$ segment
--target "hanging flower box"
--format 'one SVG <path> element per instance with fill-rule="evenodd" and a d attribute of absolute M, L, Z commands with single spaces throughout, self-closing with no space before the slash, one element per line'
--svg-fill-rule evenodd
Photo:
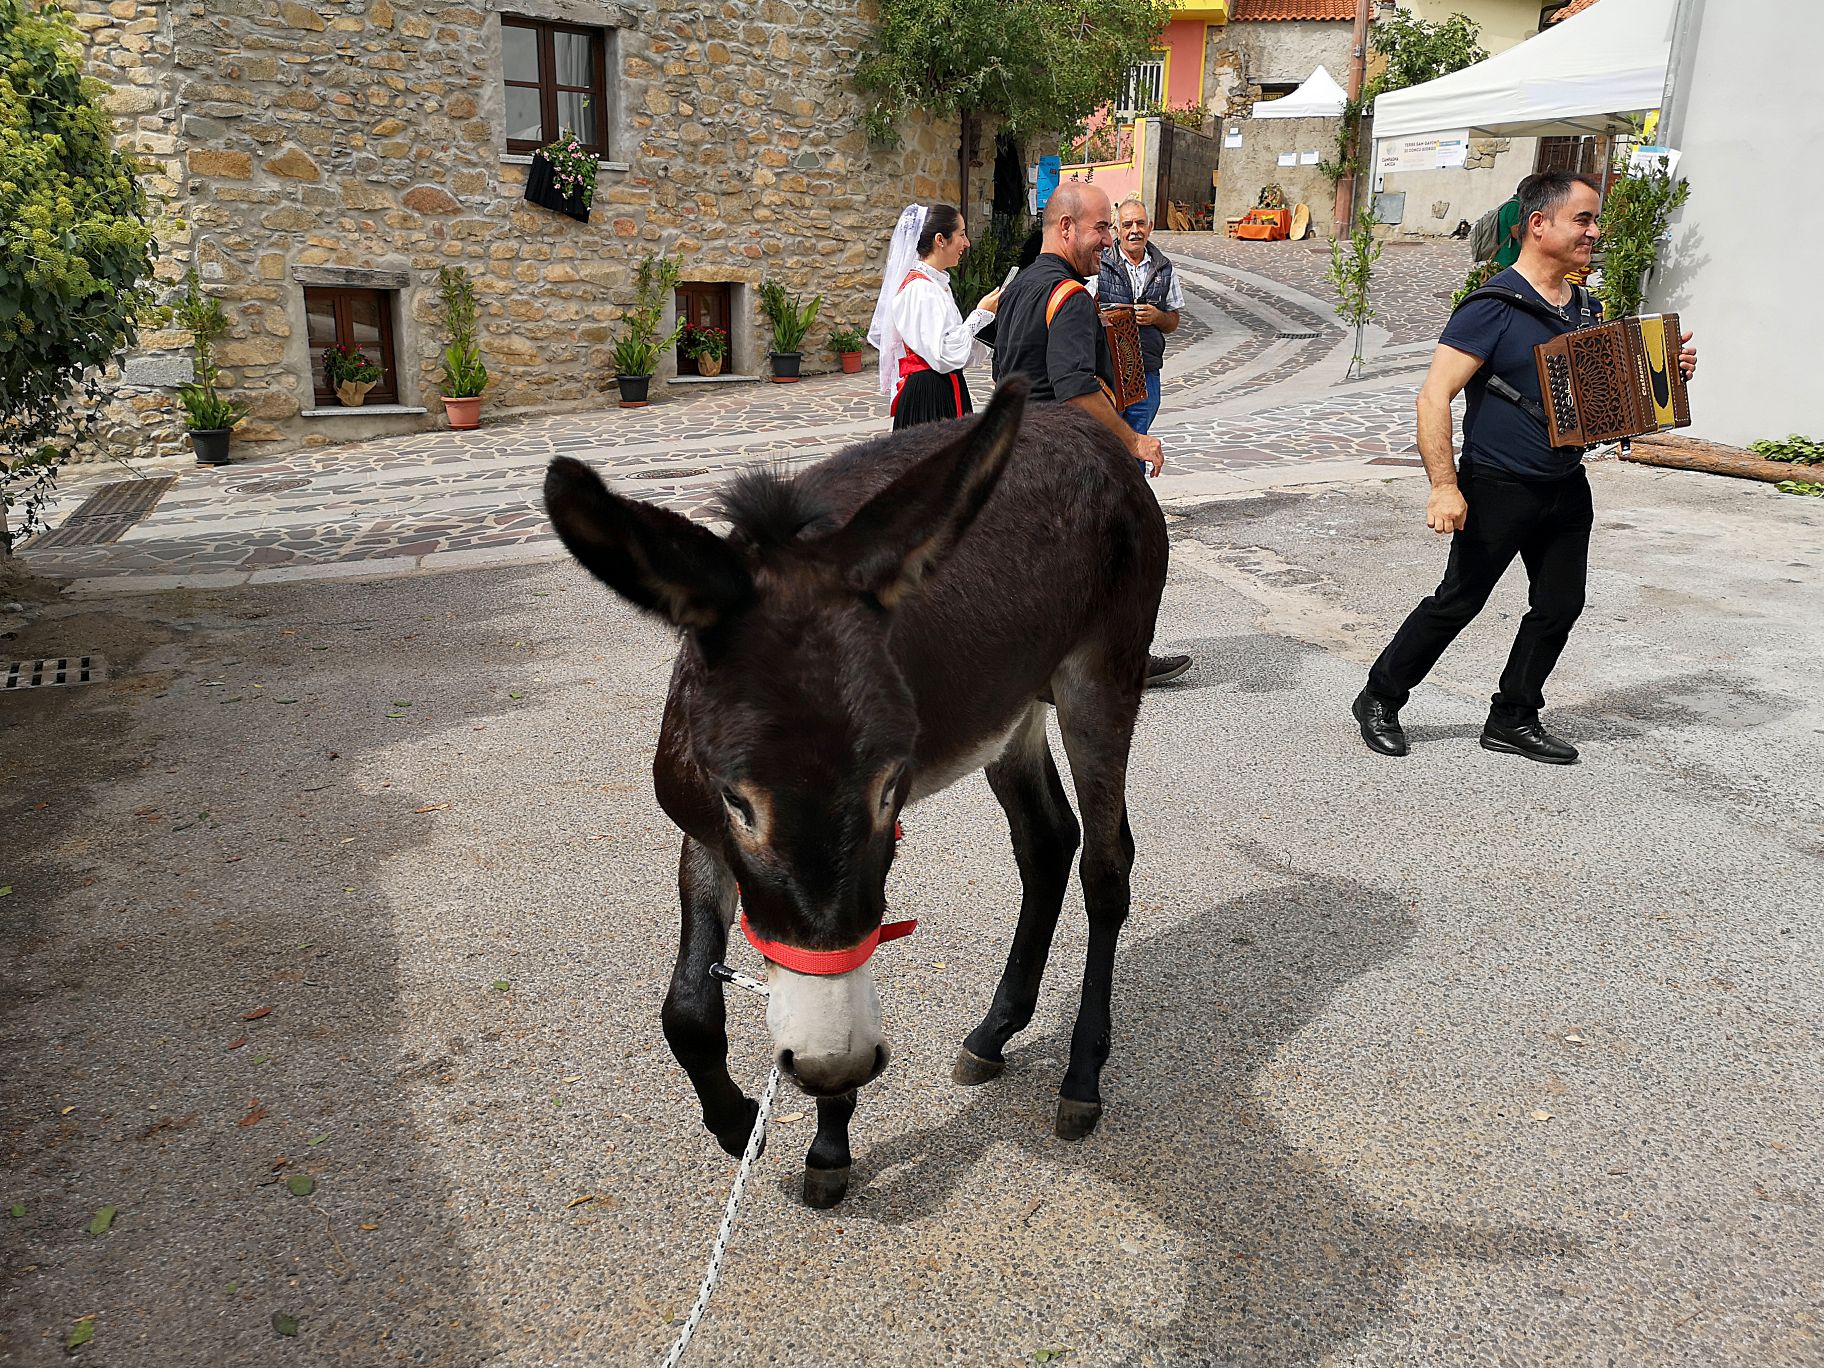
<path fill-rule="evenodd" d="M 596 154 L 583 146 L 573 133 L 566 131 L 557 140 L 534 153 L 525 186 L 525 200 L 587 223 L 596 183 Z"/>

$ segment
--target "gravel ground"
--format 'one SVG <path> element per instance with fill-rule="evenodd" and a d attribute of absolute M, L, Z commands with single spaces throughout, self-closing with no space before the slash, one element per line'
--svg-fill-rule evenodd
<path fill-rule="evenodd" d="M 1345 711 L 1369 658 L 1443 566 L 1411 478 L 1213 503 L 1179 517 L 1161 643 L 1198 654 L 1184 684 L 1148 697 L 1130 785 L 1139 853 L 1101 1129 L 1075 1146 L 1049 1133 L 1085 937 L 1073 890 L 1039 1014 L 998 1083 L 964 1092 L 947 1080 L 956 1046 L 989 1000 L 1018 898 L 1002 820 L 978 775 L 914 810 L 889 897 L 922 928 L 877 959 L 896 1057 L 857 1113 L 852 1196 L 831 1214 L 796 1202 L 809 1108 L 788 1092 L 690 1363 L 936 1364 L 1205 1365 L 1824 1364 L 1819 1248 L 1824 1139 L 1820 893 L 1824 513 L 1758 485 L 1609 464 L 1592 467 L 1599 513 L 1589 609 L 1553 682 L 1550 719 L 1586 750 L 1571 770 L 1481 752 L 1474 737 L 1524 596 L 1511 582 L 1407 708 L 1414 754 L 1391 762 L 1364 750 Z M 9 988 L 0 1011 L 0 1209 L 0 1363 L 60 1363 L 73 1326 L 93 1326 L 78 1358 L 100 1364 L 656 1364 L 695 1291 L 733 1168 L 706 1134 L 656 1024 L 675 931 L 674 840 L 646 777 L 672 645 L 565 564 L 44 606 L 6 647 L 13 657 L 102 649 L 110 683 L 0 699 L 0 935 Z M 733 1070 L 757 1092 L 767 1055 L 760 1006 L 732 1001 Z"/>

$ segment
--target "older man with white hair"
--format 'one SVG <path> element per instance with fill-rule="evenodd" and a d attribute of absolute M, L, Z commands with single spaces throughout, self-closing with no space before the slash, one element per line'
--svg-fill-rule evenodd
<path fill-rule="evenodd" d="M 1183 294 L 1170 259 L 1150 241 L 1153 226 L 1145 204 L 1138 196 L 1129 196 L 1116 207 L 1116 245 L 1101 253 L 1097 302 L 1104 316 L 1118 310 L 1132 310 L 1138 323 L 1147 396 L 1121 410 L 1121 417 L 1138 434 L 1148 434 L 1161 403 L 1161 373 L 1167 336 L 1178 328 L 1184 306 Z"/>

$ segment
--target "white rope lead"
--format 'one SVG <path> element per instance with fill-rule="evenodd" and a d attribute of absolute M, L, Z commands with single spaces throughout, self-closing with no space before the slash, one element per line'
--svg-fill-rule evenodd
<path fill-rule="evenodd" d="M 716 1283 L 751 1169 L 765 1141 L 768 1119 L 780 1076 L 779 1066 L 774 1064 L 759 1100 L 757 1115 L 737 1171 L 697 1298 L 681 1330 L 662 1363 L 661 1368 L 676 1368 L 703 1318 Z M 757 981 L 717 965 L 713 976 L 766 996 L 767 988 Z"/>

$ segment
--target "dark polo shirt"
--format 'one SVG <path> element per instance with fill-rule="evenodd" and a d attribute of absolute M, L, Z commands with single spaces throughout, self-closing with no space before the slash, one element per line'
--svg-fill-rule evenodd
<path fill-rule="evenodd" d="M 1032 399 L 1058 403 L 1098 392 L 1100 375 L 1113 375 L 1095 302 L 1086 290 L 1077 291 L 1060 308 L 1048 328 L 1046 321 L 1047 304 L 1058 283 L 1083 279 L 1062 257 L 1045 252 L 1005 287 L 995 322 L 993 374 L 997 382 L 1012 374 L 1025 374 L 1030 380 Z"/>

